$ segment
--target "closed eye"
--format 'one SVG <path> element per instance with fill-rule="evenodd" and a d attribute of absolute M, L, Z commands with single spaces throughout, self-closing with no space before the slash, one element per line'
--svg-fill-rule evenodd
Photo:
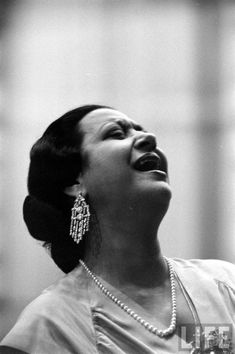
<path fill-rule="evenodd" d="M 116 130 L 113 130 L 109 132 L 108 131 L 107 138 L 123 139 L 125 138 L 125 134 L 123 130 L 119 129 L 114 129 Z"/>
<path fill-rule="evenodd" d="M 124 121 L 119 121 L 111 124 L 110 123 L 106 125 L 103 134 L 103 138 L 106 139 L 112 138 L 115 139 L 125 139 L 131 130 L 147 132 L 139 125 L 134 123 L 131 123 L 131 124 Z"/>

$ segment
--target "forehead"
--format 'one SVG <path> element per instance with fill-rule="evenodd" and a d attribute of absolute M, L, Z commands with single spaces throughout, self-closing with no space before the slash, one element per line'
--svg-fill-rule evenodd
<path fill-rule="evenodd" d="M 81 120 L 80 124 L 80 128 L 83 133 L 85 138 L 89 135 L 94 135 L 98 133 L 102 127 L 109 123 L 122 123 L 126 125 L 133 126 L 139 126 L 135 121 L 131 119 L 123 113 L 116 110 L 105 108 L 101 108 L 103 109 L 97 109 L 93 111 L 88 114 Z"/>

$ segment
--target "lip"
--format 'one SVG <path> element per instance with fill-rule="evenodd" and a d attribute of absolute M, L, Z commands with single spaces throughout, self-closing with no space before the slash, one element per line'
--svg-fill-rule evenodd
<path fill-rule="evenodd" d="M 168 176 L 164 171 L 158 170 L 151 170 L 144 173 L 146 174 L 144 175 L 148 174 L 148 176 L 154 180 L 159 182 L 162 181 L 160 182 L 165 182 L 169 184 L 169 181 Z"/>
<path fill-rule="evenodd" d="M 148 173 L 155 173 L 160 175 L 164 177 L 167 177 L 167 175 L 164 171 L 160 170 L 152 170 L 145 172 Z"/>
<path fill-rule="evenodd" d="M 149 152 L 142 155 L 137 159 L 136 160 L 133 165 L 133 168 L 142 173 L 156 173 L 162 176 L 166 177 L 167 175 L 166 163 L 161 155 L 155 152 Z M 145 171 L 146 165 L 147 164 L 149 165 Z M 152 164 L 153 168 L 150 168 Z"/>

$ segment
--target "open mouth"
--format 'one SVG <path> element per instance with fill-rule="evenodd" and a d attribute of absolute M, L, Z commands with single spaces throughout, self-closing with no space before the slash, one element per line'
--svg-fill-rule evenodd
<path fill-rule="evenodd" d="M 134 169 L 139 170 L 137 171 L 145 172 L 154 171 L 161 172 L 165 174 L 166 174 L 166 170 L 163 163 L 162 159 L 155 153 L 146 153 L 138 159 L 136 161 L 134 164 Z"/>

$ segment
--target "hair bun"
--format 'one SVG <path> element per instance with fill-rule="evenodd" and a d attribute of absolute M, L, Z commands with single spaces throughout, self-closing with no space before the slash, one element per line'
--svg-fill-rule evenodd
<path fill-rule="evenodd" d="M 65 236 L 68 232 L 66 225 L 65 218 L 62 212 L 50 205 L 32 196 L 28 195 L 24 200 L 23 209 L 23 217 L 28 229 L 30 234 L 36 239 L 41 241 L 52 242 L 61 238 Z"/>

